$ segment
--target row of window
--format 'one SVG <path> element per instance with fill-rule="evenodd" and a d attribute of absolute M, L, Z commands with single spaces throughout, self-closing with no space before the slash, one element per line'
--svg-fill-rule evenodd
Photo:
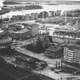
<path fill-rule="evenodd" d="M 12 38 L 9 38 L 9 37 L 5 39 L 1 39 L 0 41 L 1 45 L 3 43 L 8 43 L 12 41 Z"/>
<path fill-rule="evenodd" d="M 69 34 L 63 33 L 65 34 L 59 33 L 53 33 L 53 36 L 64 38 L 68 38 L 75 39 L 80 39 L 80 35 L 78 34 Z"/>
<path fill-rule="evenodd" d="M 64 60 L 68 62 L 75 63 L 79 63 L 80 61 L 78 54 L 73 50 L 69 50 L 68 48 L 64 48 Z"/>

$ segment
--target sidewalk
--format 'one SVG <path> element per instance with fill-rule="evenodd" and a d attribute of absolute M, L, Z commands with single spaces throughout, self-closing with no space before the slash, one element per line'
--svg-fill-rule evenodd
<path fill-rule="evenodd" d="M 71 79 L 71 80 L 80 80 L 80 76 L 69 74 L 68 73 L 61 73 L 61 72 L 60 73 L 56 73 L 53 71 L 50 70 L 51 67 L 55 67 L 56 61 L 60 61 L 60 59 L 50 59 L 45 56 L 43 54 L 37 54 L 37 53 L 34 53 L 30 51 L 20 47 L 14 47 L 16 51 L 17 51 L 23 54 L 39 59 L 40 60 L 46 61 L 48 65 L 48 67 L 45 69 L 40 71 L 32 71 L 38 74 L 41 74 L 47 76 L 53 79 L 55 79 L 55 80 L 68 80 L 67 78 L 73 78 L 73 79 Z M 70 80 L 70 79 L 69 80 Z"/>
<path fill-rule="evenodd" d="M 42 54 L 40 54 L 34 53 L 30 51 L 23 48 L 17 47 L 15 47 L 15 50 L 25 55 L 26 55 L 36 58 L 40 60 L 46 61 L 48 64 L 48 66 L 53 67 L 57 66 L 56 65 L 56 61 L 59 62 L 60 62 L 60 59 L 50 59 Z"/>
<path fill-rule="evenodd" d="M 56 80 L 67 80 L 67 78 L 71 78 L 72 77 L 73 78 L 74 77 L 74 79 L 71 79 L 71 80 L 78 80 L 78 78 L 77 77 L 70 74 L 67 74 L 67 73 L 55 73 L 54 71 L 51 71 L 50 69 L 45 69 L 41 71 L 33 71 L 35 73 L 41 74 L 49 77 Z M 69 80 L 70 80 L 70 79 Z"/>

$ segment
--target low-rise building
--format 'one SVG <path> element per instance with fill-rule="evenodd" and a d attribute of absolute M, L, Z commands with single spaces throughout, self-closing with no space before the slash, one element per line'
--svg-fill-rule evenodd
<path fill-rule="evenodd" d="M 64 62 L 75 63 L 80 64 L 80 45 L 78 44 L 68 44 L 64 46 L 64 54 L 63 52 L 64 55 L 63 60 Z"/>
<path fill-rule="evenodd" d="M 6 48 L 10 46 L 12 42 L 12 38 L 10 38 L 8 32 L 4 32 L 3 30 L 0 30 L 0 49 L 2 49 Z"/>
<path fill-rule="evenodd" d="M 80 35 L 80 31 L 78 30 L 65 29 L 57 29 L 57 31 L 56 29 L 54 33 L 53 31 L 53 36 L 52 37 L 54 38 L 52 38 L 55 43 L 55 38 L 57 42 L 58 39 L 59 40 L 60 40 L 65 43 L 73 43 L 79 40 L 80 40 L 80 36 L 78 35 Z"/>
<path fill-rule="evenodd" d="M 31 37 L 32 35 L 31 31 L 26 28 L 26 30 L 24 27 L 24 29 L 17 31 L 10 31 L 10 36 L 11 36 L 13 40 L 25 40 Z"/>
<path fill-rule="evenodd" d="M 39 33 L 38 29 L 39 25 L 34 23 L 30 24 L 28 23 L 21 23 L 23 24 L 18 24 L 14 25 L 16 24 L 11 25 L 9 31 L 10 29 L 9 33 L 10 31 L 10 35 L 13 39 L 18 40 L 25 40 L 35 36 Z M 11 27 L 12 27 L 12 28 L 11 29 Z"/>
<path fill-rule="evenodd" d="M 62 58 L 63 56 L 63 48 L 58 45 L 59 46 L 50 46 L 50 47 L 46 49 L 45 54 L 47 57 L 54 58 Z"/>

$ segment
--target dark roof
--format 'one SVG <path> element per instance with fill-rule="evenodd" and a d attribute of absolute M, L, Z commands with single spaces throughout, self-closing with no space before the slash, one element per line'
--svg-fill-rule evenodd
<path fill-rule="evenodd" d="M 59 32 L 71 34 L 77 34 L 75 33 L 80 34 L 80 31 L 77 30 L 77 31 L 65 30 L 58 30 L 54 32 Z"/>
<path fill-rule="evenodd" d="M 0 15 L 10 12 L 11 11 L 3 9 L 1 10 L 0 11 Z"/>
<path fill-rule="evenodd" d="M 28 32 L 30 32 L 30 30 L 26 28 L 25 28 L 23 29 L 22 29 L 18 31 L 16 31 L 10 30 L 10 33 L 21 34 Z"/>
<path fill-rule="evenodd" d="M 68 49 L 76 49 L 80 50 L 80 44 L 67 44 L 63 46 L 70 48 Z"/>
<path fill-rule="evenodd" d="M 61 47 L 59 46 L 50 46 L 47 50 L 56 52 L 57 51 L 61 49 Z"/>

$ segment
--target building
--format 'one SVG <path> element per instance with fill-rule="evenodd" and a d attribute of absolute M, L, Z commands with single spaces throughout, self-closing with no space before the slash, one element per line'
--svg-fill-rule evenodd
<path fill-rule="evenodd" d="M 12 39 L 21 40 L 25 40 L 35 36 L 39 33 L 38 28 L 39 28 L 39 24 L 33 23 L 29 22 L 31 23 L 21 23 L 13 24 L 9 25 L 9 29 L 8 27 L 10 35 L 12 38 Z"/>
<path fill-rule="evenodd" d="M 59 25 L 53 24 L 41 24 L 39 28 L 39 32 L 40 34 L 44 34 L 48 33 L 50 35 L 48 36 L 53 36 L 53 32 L 54 32 L 56 27 L 61 27 Z"/>
<path fill-rule="evenodd" d="M 46 49 L 45 54 L 47 57 L 52 58 L 62 58 L 63 56 L 63 48 L 58 45 L 59 46 L 50 46 L 50 47 Z"/>
<path fill-rule="evenodd" d="M 52 37 L 53 42 L 62 43 L 74 43 L 80 40 L 80 35 L 79 37 L 80 33 L 79 29 L 77 25 L 71 26 L 68 25 L 67 27 L 67 25 L 63 26 L 52 24 L 53 25 L 49 24 L 45 24 L 40 27 L 39 28 L 39 32 L 40 34 L 44 34 L 48 33 L 49 36 Z"/>
<path fill-rule="evenodd" d="M 40 26 L 39 29 L 39 34 L 46 34 L 47 32 L 47 27 L 43 25 L 44 26 Z"/>
<path fill-rule="evenodd" d="M 12 16 L 10 20 L 13 21 L 20 21 L 25 20 L 25 16 L 23 15 L 15 15 L 17 16 Z"/>
<path fill-rule="evenodd" d="M 70 45 L 65 45 L 64 50 L 64 55 L 63 59 L 65 62 L 76 63 L 80 64 L 80 46 L 77 44 L 70 44 L 72 45 L 68 44 Z"/>
<path fill-rule="evenodd" d="M 34 23 L 31 25 L 31 28 L 32 36 L 37 36 L 35 35 L 39 34 L 39 26 L 41 25 Z"/>
<path fill-rule="evenodd" d="M 24 27 L 24 29 L 17 31 L 10 31 L 10 36 L 11 36 L 13 40 L 25 40 L 31 37 L 32 35 L 31 31 L 26 28 L 26 30 Z"/>
<path fill-rule="evenodd" d="M 48 12 L 49 14 L 48 13 L 49 17 L 54 17 L 55 16 L 55 12 L 54 11 L 50 11 Z"/>
<path fill-rule="evenodd" d="M 9 37 L 9 33 L 7 32 L 2 31 L 4 30 L 0 30 L 0 50 L 4 48 L 6 48 L 10 46 L 12 41 L 12 38 Z"/>
<path fill-rule="evenodd" d="M 74 43 L 80 40 L 80 31 L 79 30 L 67 29 L 56 29 L 54 33 L 53 31 L 53 35 L 52 38 L 55 43 L 55 41 L 58 42 L 60 41 L 62 43 Z"/>
<path fill-rule="evenodd" d="M 74 9 L 76 10 L 65 11 L 63 12 L 63 16 L 72 17 L 79 17 L 80 15 L 80 10 L 78 9 Z M 65 13 L 66 13 L 66 14 L 65 15 Z"/>

